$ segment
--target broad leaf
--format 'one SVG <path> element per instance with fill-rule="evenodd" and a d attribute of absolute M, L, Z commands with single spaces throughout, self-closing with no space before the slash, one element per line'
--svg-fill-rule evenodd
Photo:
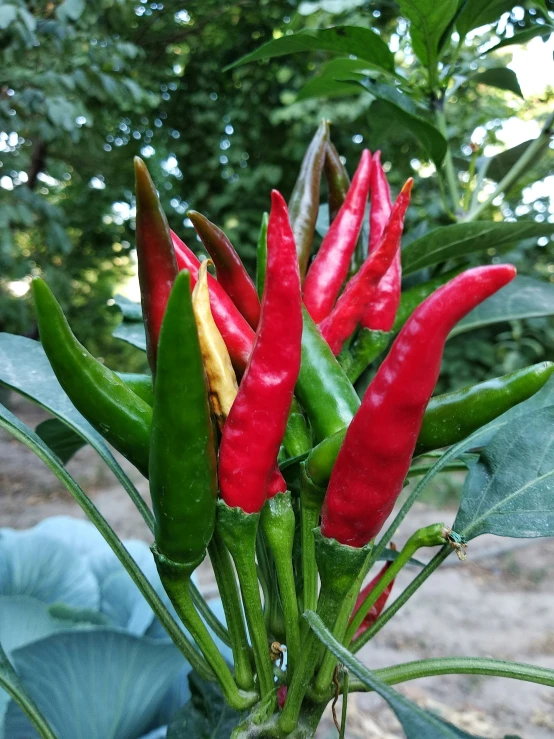
<path fill-rule="evenodd" d="M 16 649 L 27 644 L 37 641 L 59 630 L 67 629 L 68 623 L 53 617 L 47 604 L 28 596 L 0 596 L 0 633 L 2 637 L 2 646 L 8 656 Z"/>
<path fill-rule="evenodd" d="M 21 595 L 29 596 L 48 604 L 60 602 L 80 608 L 90 608 L 98 610 L 100 599 L 98 583 L 83 558 L 76 556 L 74 552 L 64 544 L 31 531 L 22 533 L 16 540 L 10 539 L 0 541 L 0 595 L 6 596 Z"/>
<path fill-rule="evenodd" d="M 278 57 L 294 53 L 310 51 L 325 51 L 342 55 L 353 55 L 377 67 L 390 72 L 394 72 L 394 57 L 387 45 L 379 35 L 370 29 L 356 26 L 339 26 L 326 29 L 307 29 L 269 41 L 254 51 L 246 55 L 227 67 L 224 71 L 250 62 Z"/>
<path fill-rule="evenodd" d="M 361 60 L 339 58 L 332 60 L 323 66 L 319 75 L 312 78 L 307 82 L 298 95 L 297 100 L 324 97 L 330 98 L 356 94 L 360 94 L 360 89 L 357 84 L 343 80 L 351 80 L 359 75 L 361 79 L 370 73 L 367 63 Z"/>
<path fill-rule="evenodd" d="M 505 38 L 495 45 L 487 49 L 484 53 L 489 53 L 498 49 L 508 47 L 514 45 L 524 44 L 536 37 L 545 37 L 550 35 L 554 30 L 554 28 L 550 25 L 535 25 L 531 27 L 514 34 L 511 38 Z"/>
<path fill-rule="evenodd" d="M 120 339 L 141 350 L 146 352 L 146 339 L 145 330 L 142 322 L 132 321 L 124 319 L 116 328 L 113 332 L 113 336 Z"/>
<path fill-rule="evenodd" d="M 458 4 L 457 0 L 447 0 L 438 3 L 434 0 L 397 0 L 402 15 L 410 21 L 410 34 L 413 50 L 420 61 L 429 68 L 435 68 L 440 40 L 456 12 Z"/>
<path fill-rule="evenodd" d="M 514 6 L 513 0 L 489 0 L 484 2 L 483 0 L 466 0 L 458 17 L 456 23 L 456 28 L 461 36 L 465 37 L 470 30 L 492 23 L 498 20 L 504 12 L 509 12 Z"/>
<path fill-rule="evenodd" d="M 512 70 L 504 67 L 497 67 L 488 69 L 482 72 L 473 75 L 470 79 L 477 83 L 495 87 L 499 89 L 510 91 L 516 95 L 523 98 L 523 94 L 520 87 L 516 73 Z"/>
<path fill-rule="evenodd" d="M 402 252 L 403 270 L 405 274 L 413 273 L 422 268 L 440 263 L 450 259 L 462 257 L 472 253 L 491 249 L 503 249 L 527 239 L 550 235 L 554 233 L 554 223 L 524 222 L 496 222 L 480 221 L 478 222 L 460 223 L 438 228 L 409 244 Z"/>
<path fill-rule="evenodd" d="M 168 728 L 167 739 L 228 739 L 240 719 L 240 714 L 228 707 L 217 684 L 200 679 L 194 671 L 189 674 L 189 682 L 191 697 L 188 703 L 181 709 L 170 723 Z"/>
<path fill-rule="evenodd" d="M 379 99 L 381 108 L 386 114 L 390 115 L 395 124 L 400 126 L 410 133 L 421 143 L 430 159 L 434 161 L 439 167 L 446 153 L 447 144 L 445 139 L 436 127 L 422 117 L 425 113 L 422 109 L 418 108 L 407 94 L 402 93 L 397 89 L 388 85 L 372 81 L 370 78 L 362 81 L 354 80 L 366 90 Z"/>
<path fill-rule="evenodd" d="M 506 321 L 554 315 L 554 285 L 525 276 L 518 276 L 510 283 L 482 303 L 457 324 L 451 333 L 450 337 L 491 324 Z"/>
<path fill-rule="evenodd" d="M 52 634 L 42 640 L 13 651 L 13 663 L 28 691 L 51 724 L 59 739 L 74 739 L 78 737 L 101 737 L 105 739 L 134 739 L 150 729 L 159 704 L 184 664 L 183 658 L 173 645 L 157 643 L 109 628 L 98 628 Z M 23 737 L 28 720 L 10 703 L 6 719 L 6 736 Z"/>
<path fill-rule="evenodd" d="M 125 320 L 142 322 L 142 313 L 141 304 L 133 301 L 117 293 L 114 297 L 114 303 L 121 312 Z"/>
<path fill-rule="evenodd" d="M 453 528 L 468 539 L 487 533 L 518 538 L 534 538 L 554 535 L 554 407 L 549 407 L 520 416 L 504 426 L 484 449 L 479 460 L 470 471 L 463 486 L 461 506 Z"/>
<path fill-rule="evenodd" d="M 84 439 L 95 449 L 123 486 L 143 516 L 148 525 L 153 528 L 152 515 L 144 501 L 115 458 L 103 439 L 75 408 L 61 387 L 39 342 L 20 336 L 4 333 L 0 333 L 0 383 L 25 396 L 56 416 Z"/>
<path fill-rule="evenodd" d="M 35 430 L 37 434 L 58 457 L 65 465 L 87 442 L 64 423 L 57 419 L 49 419 L 40 423 Z"/>
<path fill-rule="evenodd" d="M 434 714 L 426 711 L 412 702 L 380 680 L 353 655 L 337 641 L 324 625 L 319 616 L 310 610 L 303 615 L 318 638 L 350 672 L 360 679 L 364 685 L 378 694 L 385 700 L 397 716 L 408 739 L 464 739 L 479 739 L 444 721 Z"/>

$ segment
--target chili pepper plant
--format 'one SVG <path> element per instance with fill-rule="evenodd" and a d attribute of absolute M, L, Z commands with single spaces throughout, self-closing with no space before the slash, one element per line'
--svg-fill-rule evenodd
<path fill-rule="evenodd" d="M 481 323 L 518 296 L 514 267 L 500 262 L 467 268 L 467 260 L 444 264 L 402 293 L 401 239 L 413 183 L 409 179 L 393 201 L 378 152 L 364 151 L 351 181 L 322 121 L 308 149 L 289 204 L 276 189 L 268 197 L 269 213 L 262 216 L 256 280 L 250 278 L 228 237 L 202 213 L 189 214 L 209 257 L 202 260 L 170 229 L 144 162 L 136 158 L 136 242 L 142 306 L 123 305 L 127 320 L 115 333 L 146 351 L 152 374 L 136 376 L 112 371 L 79 344 L 46 282 L 36 278 L 33 288 L 41 344 L 18 337 L 3 336 L 4 366 L 15 356 L 33 368 L 31 380 L 22 372 L 2 370 L 2 381 L 52 411 L 68 430 L 92 444 L 117 474 L 153 535 L 152 555 L 172 609 L 168 609 L 95 506 L 64 468 L 54 439 L 38 436 L 3 408 L 0 424 L 35 451 L 65 484 L 113 550 L 171 638 L 199 676 L 217 685 L 235 718 L 217 736 L 312 738 L 330 701 L 337 728 L 344 737 L 349 693 L 374 690 L 392 707 L 409 739 L 470 736 L 406 699 L 390 686 L 420 677 L 458 673 L 497 676 L 554 686 L 554 670 L 489 658 L 443 656 L 371 671 L 355 657 L 401 608 L 412 609 L 410 598 L 450 555 L 465 560 L 472 538 L 485 533 L 516 537 L 550 536 L 554 531 L 554 455 L 551 434 L 554 412 L 553 364 L 545 362 L 475 386 L 433 398 L 445 343 L 452 333 Z M 460 508 L 451 526 L 442 521 L 412 532 L 401 550 L 393 545 L 398 528 L 433 477 L 452 470 L 467 472 Z M 28 694 L 6 659 L 0 677 L 44 737 L 55 737 L 39 701 Z M 190 577 L 207 556 L 211 563 L 226 617 L 219 622 Z M 153 507 L 147 505 L 113 457 L 106 441 L 148 478 Z M 330 223 L 317 249 L 316 225 L 325 179 Z M 422 559 L 426 562 L 403 591 L 394 587 L 398 572 Z M 221 655 L 211 634 L 216 634 L 233 651 L 231 665 Z M 341 717 L 334 710 L 339 695 L 343 700 Z M 46 375 L 44 353 L 54 374 Z M 185 736 L 171 727 L 168 737 Z"/>

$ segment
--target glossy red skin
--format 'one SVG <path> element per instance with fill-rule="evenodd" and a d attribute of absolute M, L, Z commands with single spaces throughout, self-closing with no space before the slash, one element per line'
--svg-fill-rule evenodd
<path fill-rule="evenodd" d="M 302 329 L 302 311 L 300 280 L 295 243 L 290 225 L 286 203 L 275 189 L 272 193 L 272 205 L 269 219 L 266 279 L 259 325 L 251 358 L 223 429 L 219 454 L 219 476 L 221 497 L 231 507 L 239 507 L 247 513 L 259 512 L 266 500 L 268 485 L 275 468 L 280 444 L 284 436 L 296 381 L 300 370 Z"/>
<path fill-rule="evenodd" d="M 361 327 L 388 332 L 392 329 L 400 301 L 401 287 L 401 254 L 398 250 L 393 262 L 379 283 L 361 319 Z M 370 216 L 369 254 L 371 254 L 378 245 L 388 222 L 392 208 L 389 185 L 380 160 L 380 151 L 376 151 L 373 158 L 370 189 L 371 193 Z"/>
<path fill-rule="evenodd" d="M 260 302 L 255 285 L 248 274 L 238 254 L 224 232 L 200 213 L 194 211 L 187 213 L 215 265 L 218 281 L 239 311 L 244 317 L 252 328 L 256 330 L 260 314 Z"/>
<path fill-rule="evenodd" d="M 388 517 L 402 489 L 416 444 L 426 406 L 432 394 L 439 374 L 445 341 L 453 326 L 474 308 L 513 279 L 517 270 L 511 265 L 497 265 L 467 270 L 436 291 L 415 310 L 402 329 L 366 392 L 361 405 L 350 425 L 333 469 L 323 507 L 321 531 L 325 536 L 354 547 L 362 547 L 375 537 Z"/>
<path fill-rule="evenodd" d="M 147 342 L 147 351 L 152 370 L 155 371 L 155 360 L 162 321 L 173 284 L 178 272 L 175 258 L 169 237 L 169 228 L 154 186 L 143 162 L 139 160 L 137 176 L 136 248 L 137 252 L 139 281 L 141 289 L 141 299 Z"/>
<path fill-rule="evenodd" d="M 287 484 L 277 465 L 271 473 L 268 483 L 267 492 L 267 498 L 269 499 L 273 497 L 278 493 L 287 491 Z"/>
<path fill-rule="evenodd" d="M 210 297 L 210 305 L 214 319 L 227 347 L 234 368 L 238 375 L 242 375 L 245 370 L 254 345 L 255 333 L 237 309 L 218 281 L 208 274 L 208 285 Z M 171 235 L 179 270 L 188 269 L 191 276 L 191 289 L 196 285 L 200 261 L 182 240 L 171 230 Z"/>
<path fill-rule="evenodd" d="M 403 230 L 405 214 L 410 201 L 410 196 L 413 180 L 410 178 L 403 187 L 393 207 L 389 221 L 379 244 L 367 258 L 358 272 L 347 284 L 335 307 L 329 315 L 318 327 L 335 355 L 339 354 L 346 339 L 352 335 L 362 318 L 369 303 L 400 249 L 400 243 Z"/>
<path fill-rule="evenodd" d="M 378 598 L 371 608 L 354 634 L 353 641 L 357 638 L 373 625 L 384 609 L 389 596 L 394 585 L 395 580 L 393 579 Z M 366 598 L 376 586 L 392 564 L 390 560 L 383 567 L 377 575 L 361 590 L 356 603 L 352 619 Z"/>
<path fill-rule="evenodd" d="M 331 311 L 343 284 L 347 277 L 351 260 L 361 229 L 365 212 L 365 206 L 368 199 L 371 168 L 371 153 L 365 149 L 343 204 L 323 240 L 319 250 L 308 271 L 304 284 L 304 304 L 315 322 L 320 323 Z"/>

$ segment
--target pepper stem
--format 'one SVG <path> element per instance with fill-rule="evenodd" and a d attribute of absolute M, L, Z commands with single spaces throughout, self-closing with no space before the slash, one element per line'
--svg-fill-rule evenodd
<path fill-rule="evenodd" d="M 260 513 L 245 513 L 242 509 L 229 507 L 224 501 L 218 500 L 217 530 L 230 553 L 235 565 L 240 585 L 246 618 L 253 649 L 261 698 L 266 700 L 274 691 L 274 680 L 268 638 L 264 620 L 255 560 L 256 538 Z"/>
<path fill-rule="evenodd" d="M 246 690 L 253 690 L 254 682 L 252 668 L 250 660 L 251 652 L 248 642 L 242 609 L 235 574 L 230 556 L 220 536 L 215 532 L 208 549 L 224 611 L 228 628 L 228 634 L 233 656 L 235 672 L 235 679 L 239 688 Z"/>
<path fill-rule="evenodd" d="M 295 519 L 290 492 L 277 494 L 266 502 L 261 514 L 261 525 L 266 540 L 273 555 L 275 563 L 285 622 L 287 654 L 287 674 L 293 675 L 300 649 L 299 616 L 292 559 L 295 525 Z"/>
<path fill-rule="evenodd" d="M 192 599 L 190 589 L 190 582 L 191 570 L 187 565 L 182 565 L 167 558 L 153 547 L 153 552 L 162 584 L 181 620 L 202 652 L 206 660 L 214 672 L 227 702 L 231 707 L 238 711 L 245 711 L 257 702 L 259 696 L 254 692 L 246 692 L 238 689 L 228 666 L 213 640 L 202 619 L 197 612 Z"/>
<path fill-rule="evenodd" d="M 347 630 L 344 643 L 348 645 L 368 613 L 379 597 L 400 571 L 420 548 L 443 545 L 447 542 L 446 535 L 447 529 L 444 524 L 438 523 L 420 529 L 413 533 L 399 553 L 397 557 L 373 589 L 367 596 L 356 613 Z"/>
<path fill-rule="evenodd" d="M 321 588 L 317 608 L 317 612 L 324 624 L 332 631 L 344 601 L 356 581 L 369 553 L 369 547 L 355 548 L 345 545 L 322 535 L 320 529 L 316 529 L 314 536 L 315 540 L 316 559 L 321 578 Z M 303 701 L 310 681 L 325 648 L 312 631 L 310 631 L 303 646 L 302 655 L 294 674 L 283 710 L 278 722 L 279 729 L 286 734 L 291 733 L 298 722 Z"/>
<path fill-rule="evenodd" d="M 316 486 L 309 478 L 305 470 L 304 463 L 301 467 L 300 488 L 301 516 L 302 562 L 303 584 L 304 589 L 303 600 L 304 610 L 316 610 L 318 597 L 318 578 L 315 553 L 314 531 L 319 524 L 319 519 L 325 490 Z"/>

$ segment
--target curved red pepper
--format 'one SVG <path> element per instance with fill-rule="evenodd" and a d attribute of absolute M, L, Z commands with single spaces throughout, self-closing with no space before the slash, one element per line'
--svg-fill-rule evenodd
<path fill-rule="evenodd" d="M 403 229 L 405 213 L 409 204 L 413 181 L 411 177 L 403 187 L 393 207 L 388 224 L 378 246 L 367 258 L 357 274 L 348 282 L 333 311 L 321 322 L 319 329 L 335 355 L 339 355 L 345 341 L 356 329 L 376 288 L 389 268 L 399 249 Z"/>
<path fill-rule="evenodd" d="M 400 301 L 401 289 L 401 254 L 398 250 L 393 262 L 379 283 L 365 311 L 360 323 L 363 328 L 388 332 L 392 329 Z M 391 214 L 392 206 L 389 187 L 386 176 L 380 160 L 380 151 L 376 151 L 373 158 L 371 177 L 370 229 L 368 250 L 370 254 L 376 249 L 381 239 Z"/>
<path fill-rule="evenodd" d="M 267 269 L 260 321 L 252 355 L 222 433 L 219 457 L 219 476 L 221 497 L 229 507 L 239 507 L 247 513 L 259 512 L 266 499 L 268 484 L 276 463 L 279 447 L 285 432 L 295 384 L 300 370 L 302 327 L 300 279 L 294 239 L 289 221 L 286 203 L 280 194 L 274 189 L 268 227 Z"/>
<path fill-rule="evenodd" d="M 304 283 L 304 303 L 313 320 L 317 323 L 321 322 L 331 311 L 343 284 L 347 277 L 351 259 L 362 226 L 369 189 L 371 166 L 371 152 L 364 150 L 359 164 L 344 202 L 335 219 L 332 223 L 309 270 Z"/>
<path fill-rule="evenodd" d="M 208 284 L 210 296 L 210 305 L 215 322 L 225 342 L 235 370 L 241 376 L 245 370 L 253 348 L 255 336 L 254 332 L 237 309 L 218 281 L 208 274 Z M 196 284 L 200 262 L 191 250 L 187 246 L 172 230 L 171 235 L 179 270 L 188 269 L 191 276 L 191 289 Z"/>
<path fill-rule="evenodd" d="M 256 289 L 239 256 L 224 232 L 200 213 L 190 210 L 187 214 L 215 265 L 218 281 L 237 308 L 252 328 L 256 330 L 260 313 L 260 302 Z"/>
<path fill-rule="evenodd" d="M 357 638 L 373 625 L 384 609 L 389 596 L 394 585 L 394 578 L 386 587 L 382 594 L 378 598 L 365 617 L 353 637 L 353 641 Z M 366 598 L 376 586 L 392 564 L 389 560 L 379 572 L 361 591 L 357 599 L 352 618 L 354 617 Z"/>
<path fill-rule="evenodd" d="M 157 348 L 162 321 L 173 284 L 178 272 L 167 220 L 160 203 L 155 187 L 145 164 L 139 157 L 135 157 L 136 205 L 136 242 L 139 279 L 147 344 L 147 354 L 152 371 L 155 371 Z"/>
<path fill-rule="evenodd" d="M 416 444 L 424 413 L 438 378 L 445 341 L 453 326 L 471 310 L 514 278 L 516 271 L 512 265 L 497 265 L 467 270 L 436 291 L 416 309 L 399 334 L 365 394 L 361 406 L 350 424 L 333 470 L 323 507 L 321 531 L 325 536 L 354 547 L 362 547 L 375 537 L 388 517 L 401 491 Z"/>

